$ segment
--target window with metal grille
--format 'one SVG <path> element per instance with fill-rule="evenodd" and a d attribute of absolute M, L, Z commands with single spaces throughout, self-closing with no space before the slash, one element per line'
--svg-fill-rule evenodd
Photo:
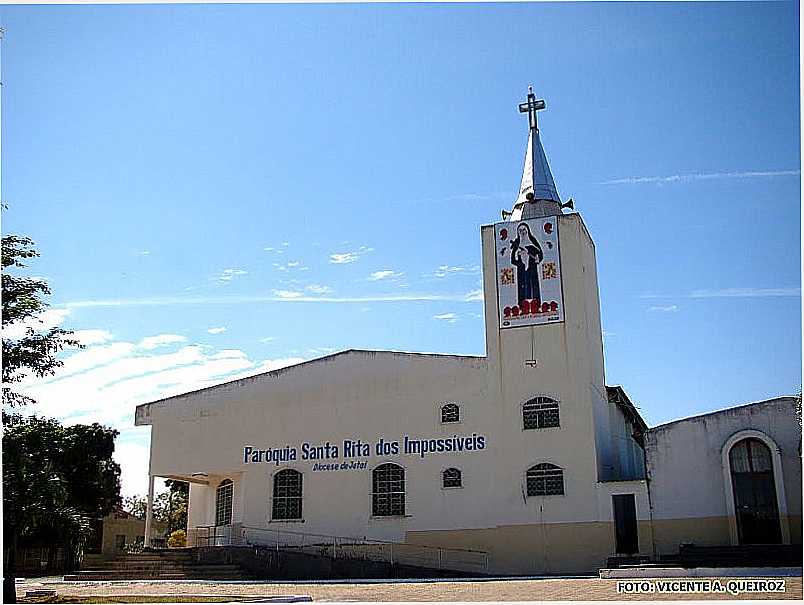
<path fill-rule="evenodd" d="M 458 405 L 454 403 L 449 403 L 441 406 L 441 423 L 452 423 L 460 421 L 460 410 Z"/>
<path fill-rule="evenodd" d="M 297 520 L 302 519 L 302 473 L 291 469 L 286 469 L 274 474 L 272 510 L 272 519 L 277 520 Z"/>
<path fill-rule="evenodd" d="M 527 492 L 527 496 L 564 495 L 563 469 L 555 465 L 548 463 L 540 463 L 528 469 L 526 476 Z"/>
<path fill-rule="evenodd" d="M 403 516 L 405 512 L 405 472 L 402 467 L 391 463 L 387 463 L 377 467 L 372 474 L 372 515 L 377 516 Z"/>
<path fill-rule="evenodd" d="M 462 474 L 460 470 L 455 468 L 449 468 L 444 470 L 442 474 L 442 484 L 444 488 L 462 487 Z"/>
<path fill-rule="evenodd" d="M 532 399 L 525 403 L 522 408 L 523 418 L 523 428 L 527 430 L 554 427 L 560 427 L 559 407 L 559 403 L 552 398 L 539 396 Z"/>
<path fill-rule="evenodd" d="M 219 485 L 216 492 L 216 526 L 231 525 L 232 515 L 233 487 L 233 482 L 229 479 L 224 479 Z"/>

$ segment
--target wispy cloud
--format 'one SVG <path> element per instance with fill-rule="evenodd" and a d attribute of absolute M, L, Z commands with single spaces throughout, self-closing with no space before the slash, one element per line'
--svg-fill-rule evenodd
<path fill-rule="evenodd" d="M 703 289 L 695 290 L 691 292 L 683 294 L 665 294 L 652 292 L 640 294 L 638 298 L 645 299 L 667 299 L 690 298 L 696 299 L 713 298 L 755 298 L 778 297 L 801 297 L 801 287 L 783 287 L 781 288 L 737 288 Z"/>
<path fill-rule="evenodd" d="M 776 297 L 801 297 L 801 288 L 790 287 L 792 288 L 732 288 L 708 290 L 697 290 L 688 295 L 691 298 L 753 298 Z"/>
<path fill-rule="evenodd" d="M 455 313 L 444 313 L 433 316 L 433 320 L 434 319 L 448 323 L 454 323 L 459 319 Z"/>
<path fill-rule="evenodd" d="M 461 294 L 396 294 L 365 296 L 309 296 L 297 290 L 274 290 L 271 296 L 262 295 L 248 296 L 162 297 L 131 299 L 103 299 L 72 301 L 60 305 L 69 309 L 78 308 L 109 307 L 133 307 L 156 306 L 205 305 L 306 302 L 342 304 L 391 303 L 441 301 L 473 303 L 482 300 L 482 290 L 477 290 Z"/>
<path fill-rule="evenodd" d="M 356 250 L 347 252 L 335 253 L 330 254 L 329 262 L 333 264 L 346 264 L 355 262 L 362 256 L 374 250 L 370 247 L 362 246 Z"/>
<path fill-rule="evenodd" d="M 113 339 L 112 333 L 107 330 L 97 329 L 91 329 L 87 330 L 80 330 L 74 331 L 71 337 L 79 341 L 83 346 L 89 346 L 107 342 Z"/>
<path fill-rule="evenodd" d="M 728 179 L 782 177 L 787 176 L 800 176 L 800 170 L 782 170 L 780 171 L 752 171 L 730 172 L 681 174 L 662 176 L 632 176 L 609 180 L 597 183 L 600 185 L 610 185 L 656 183 L 662 184 L 667 183 L 682 183 L 701 180 Z"/>
<path fill-rule="evenodd" d="M 208 333 L 213 335 L 220 334 L 226 332 L 227 328 L 224 326 L 221 326 L 217 327 L 212 327 L 208 329 L 207 330 Z"/>
<path fill-rule="evenodd" d="M 282 300 L 299 299 L 304 297 L 304 294 L 302 292 L 290 290 L 273 290 L 273 293 L 278 300 Z"/>
<path fill-rule="evenodd" d="M 675 312 L 679 310 L 678 306 L 674 304 L 670 305 L 666 305 L 662 306 L 663 305 L 652 306 L 648 308 L 648 312 Z"/>
<path fill-rule="evenodd" d="M 454 275 L 467 274 L 478 274 L 481 268 L 477 265 L 469 266 L 452 266 L 444 264 L 446 265 L 440 265 L 433 273 L 425 275 L 427 277 L 443 278 Z"/>
<path fill-rule="evenodd" d="M 150 350 L 165 346 L 172 344 L 182 343 L 188 341 L 185 336 L 174 334 L 163 334 L 159 335 L 146 337 L 141 340 L 138 346 L 143 349 Z"/>
<path fill-rule="evenodd" d="M 314 294 L 320 294 L 318 295 L 328 294 L 332 292 L 332 288 L 324 285 L 316 284 L 311 284 L 307 286 L 306 285 L 305 290 Z"/>
<path fill-rule="evenodd" d="M 239 268 L 227 268 L 222 271 L 219 275 L 214 278 L 215 281 L 221 284 L 227 283 L 231 281 L 236 277 L 241 276 L 247 274 L 247 271 Z"/>
<path fill-rule="evenodd" d="M 368 278 L 369 281 L 376 281 L 392 279 L 400 278 L 404 276 L 404 273 L 391 270 L 379 270 L 371 273 Z"/>
<path fill-rule="evenodd" d="M 2 334 L 3 338 L 16 339 L 22 338 L 27 332 L 29 328 L 37 332 L 48 330 L 54 327 L 60 326 L 72 311 L 68 308 L 51 308 L 34 317 L 28 319 L 24 321 L 18 322 L 2 328 Z"/>
<path fill-rule="evenodd" d="M 295 260 L 289 261 L 283 264 L 281 263 L 272 263 L 273 267 L 280 271 L 305 271 L 309 270 L 309 267 L 305 266 L 302 261 Z"/>

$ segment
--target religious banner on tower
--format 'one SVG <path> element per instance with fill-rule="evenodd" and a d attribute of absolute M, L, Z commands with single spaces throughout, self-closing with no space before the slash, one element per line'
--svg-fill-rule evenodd
<path fill-rule="evenodd" d="M 500 327 L 505 328 L 560 322 L 564 320 L 557 216 L 551 216 L 495 224 L 496 248 L 496 272 Z"/>

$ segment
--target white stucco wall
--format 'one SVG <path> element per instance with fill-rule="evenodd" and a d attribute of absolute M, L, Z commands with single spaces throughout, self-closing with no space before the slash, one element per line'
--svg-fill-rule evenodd
<path fill-rule="evenodd" d="M 773 400 L 737 407 L 673 422 L 653 428 L 646 435 L 647 468 L 654 517 L 659 535 L 663 531 L 672 537 L 673 544 L 682 541 L 728 544 L 736 542 L 736 537 L 728 534 L 730 522 L 734 533 L 733 510 L 730 519 L 729 504 L 733 496 L 724 479 L 723 450 L 730 438 L 748 431 L 756 431 L 776 444 L 782 471 L 783 495 L 778 499 L 783 524 L 787 524 L 787 534 L 792 542 L 801 544 L 801 431 L 794 412 L 795 398 L 783 397 Z M 709 530 L 699 524 L 684 522 L 708 519 Z"/>

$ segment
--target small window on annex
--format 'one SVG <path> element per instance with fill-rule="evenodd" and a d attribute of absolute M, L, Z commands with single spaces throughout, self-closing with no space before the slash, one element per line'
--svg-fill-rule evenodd
<path fill-rule="evenodd" d="M 442 486 L 445 488 L 453 488 L 462 487 L 462 474 L 460 470 L 455 468 L 449 468 L 444 470 L 442 474 Z"/>
<path fill-rule="evenodd" d="M 405 472 L 402 467 L 392 463 L 388 463 L 378 466 L 372 473 L 372 516 L 405 516 Z"/>
<path fill-rule="evenodd" d="M 560 426 L 559 403 L 555 400 L 549 397 L 538 396 L 533 398 L 525 403 L 522 408 L 523 420 L 523 429 L 527 430 L 547 428 Z"/>
<path fill-rule="evenodd" d="M 273 485 L 272 519 L 277 520 L 298 520 L 302 519 L 302 474 L 296 470 L 286 469 L 274 474 Z"/>
<path fill-rule="evenodd" d="M 216 508 L 215 525 L 218 526 L 230 525 L 232 521 L 233 483 L 230 479 L 226 479 L 221 482 L 216 491 Z"/>
<path fill-rule="evenodd" d="M 460 421 L 460 409 L 458 405 L 454 403 L 447 403 L 441 407 L 441 423 L 455 423 Z"/>
<path fill-rule="evenodd" d="M 527 497 L 537 496 L 564 495 L 564 490 L 563 469 L 555 465 L 548 463 L 540 463 L 527 470 L 526 477 Z"/>

